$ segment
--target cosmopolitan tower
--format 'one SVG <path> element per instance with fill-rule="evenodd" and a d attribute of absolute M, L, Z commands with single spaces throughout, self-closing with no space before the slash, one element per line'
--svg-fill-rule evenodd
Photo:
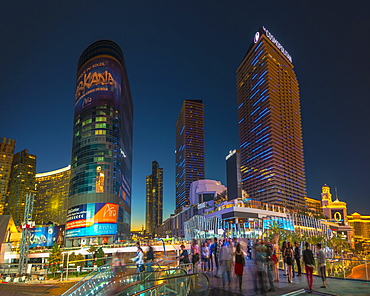
<path fill-rule="evenodd" d="M 305 193 L 305 176 L 301 121 L 299 87 L 291 56 L 277 40 L 265 27 L 261 27 L 255 35 L 247 53 L 237 71 L 238 122 L 241 157 L 242 189 L 246 191 L 252 199 L 256 199 L 264 202 L 291 207 L 303 206 Z"/>
<path fill-rule="evenodd" d="M 74 122 L 70 186 L 66 226 L 67 245 L 92 244 L 105 244 L 130 238 L 132 165 L 133 117 L 133 105 L 122 51 L 116 43 L 108 40 L 100 40 L 87 47 L 81 55 L 78 62 L 74 114 Z"/>
<path fill-rule="evenodd" d="M 175 213 L 180 213 L 183 207 L 189 205 L 190 187 L 192 182 L 205 178 L 204 137 L 204 108 L 202 100 L 184 100 L 176 125 L 176 206 Z"/>

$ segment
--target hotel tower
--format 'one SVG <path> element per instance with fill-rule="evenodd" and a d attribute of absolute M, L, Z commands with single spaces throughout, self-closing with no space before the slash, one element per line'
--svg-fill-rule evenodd
<path fill-rule="evenodd" d="M 66 225 L 66 233 L 67 245 L 74 245 L 105 244 L 130 239 L 132 164 L 133 118 L 133 106 L 123 54 L 120 47 L 114 42 L 107 40 L 100 40 L 87 47 L 81 55 L 78 62 L 74 111 L 74 122 L 70 185 Z"/>
<path fill-rule="evenodd" d="M 183 207 L 189 205 L 189 200 L 190 186 L 192 182 L 205 178 L 204 135 L 204 108 L 202 100 L 184 100 L 176 125 L 176 197 L 176 205 L 175 214 L 181 212 Z"/>
<path fill-rule="evenodd" d="M 163 168 L 160 168 L 157 161 L 152 161 L 152 174 L 147 176 L 146 177 L 146 231 L 149 235 L 153 236 L 155 231 L 156 226 L 161 225 L 163 218 Z"/>
<path fill-rule="evenodd" d="M 292 59 L 287 51 L 265 27 L 261 27 L 256 33 L 247 53 L 237 71 L 238 122 L 241 159 L 242 189 L 246 191 L 252 199 L 256 199 L 266 203 L 277 204 L 289 207 L 304 206 L 305 188 L 305 176 L 301 121 L 299 86 L 297 78 L 293 69 Z"/>

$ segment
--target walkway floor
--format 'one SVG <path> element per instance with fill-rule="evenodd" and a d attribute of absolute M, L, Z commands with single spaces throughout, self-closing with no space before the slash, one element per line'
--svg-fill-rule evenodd
<path fill-rule="evenodd" d="M 285 296 L 302 295 L 327 295 L 350 296 L 354 295 L 359 296 L 370 296 L 370 282 L 357 281 L 353 280 L 346 280 L 329 278 L 327 284 L 327 288 L 319 288 L 323 285 L 320 277 L 314 276 L 313 290 L 312 294 L 305 292 L 308 287 L 305 273 L 300 277 L 293 277 L 293 283 L 288 283 L 287 277 L 283 275 L 283 271 L 280 271 L 280 282 L 274 282 L 276 290 L 275 292 L 267 292 L 266 295 L 270 296 L 287 295 Z M 253 280 L 254 276 L 250 269 L 254 261 L 247 260 L 247 265 L 244 270 L 242 289 L 240 292 L 236 277 L 232 277 L 231 287 L 226 283 L 225 289 L 222 284 L 222 279 L 214 277 L 213 273 L 208 273 L 210 280 L 211 291 L 210 296 L 235 296 L 262 295 L 254 292 Z"/>

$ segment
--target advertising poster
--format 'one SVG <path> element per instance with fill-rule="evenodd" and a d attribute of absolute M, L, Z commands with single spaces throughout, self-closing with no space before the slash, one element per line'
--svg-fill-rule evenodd
<path fill-rule="evenodd" d="M 63 244 L 64 238 L 64 226 L 47 226 L 43 227 L 38 227 L 30 229 L 29 247 L 31 248 L 40 247 L 48 247 L 53 246 L 54 243 L 58 243 L 59 245 Z"/>
<path fill-rule="evenodd" d="M 122 70 L 120 64 L 112 58 L 104 57 L 94 59 L 86 64 L 80 71 L 78 74 L 76 85 L 75 102 L 75 117 L 81 113 L 81 111 L 107 103 L 111 105 L 117 106 L 121 96 L 121 81 L 122 79 L 121 74 Z"/>
<path fill-rule="evenodd" d="M 75 206 L 69 209 L 67 213 L 66 232 L 66 238 L 75 237 L 88 236 L 109 235 L 113 235 L 117 233 L 118 204 L 110 203 L 92 203 Z"/>

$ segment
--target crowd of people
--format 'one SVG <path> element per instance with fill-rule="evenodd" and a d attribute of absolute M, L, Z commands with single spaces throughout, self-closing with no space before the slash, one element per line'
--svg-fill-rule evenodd
<path fill-rule="evenodd" d="M 178 256 L 179 266 L 186 266 L 187 272 L 190 265 L 193 273 L 204 272 L 222 279 L 223 288 L 227 284 L 230 286 L 232 282 L 232 277 L 236 278 L 240 290 L 242 290 L 244 269 L 252 275 L 254 292 L 264 294 L 268 291 L 276 291 L 275 282 L 280 282 L 279 269 L 279 262 L 283 263 L 284 274 L 288 283 L 292 283 L 292 278 L 302 276 L 302 272 L 301 261 L 304 265 L 308 286 L 308 291 L 312 293 L 313 281 L 313 273 L 315 266 L 315 261 L 313 253 L 308 243 L 305 244 L 305 249 L 301 251 L 299 243 L 294 242 L 294 246 L 289 242 L 283 242 L 280 247 L 275 240 L 267 242 L 263 241 L 247 239 L 228 238 L 222 239 L 215 238 L 211 239 L 206 239 L 201 242 L 194 239 L 188 251 L 183 243 L 180 247 L 180 251 Z M 150 245 L 144 260 L 144 253 L 139 243 L 136 243 L 137 251 L 133 260 L 136 264 L 138 273 L 143 272 L 146 266 L 148 271 L 151 271 L 151 265 L 154 260 L 154 254 L 153 249 Z M 326 288 L 326 259 L 325 252 L 323 252 L 321 244 L 317 244 L 317 267 L 322 280 L 322 284 L 321 288 Z M 123 265 L 121 255 L 117 254 L 113 262 L 116 267 Z M 246 260 L 252 260 L 246 269 L 246 264 Z"/>
<path fill-rule="evenodd" d="M 304 265 L 309 289 L 307 290 L 312 293 L 313 275 L 313 271 L 315 264 L 314 256 L 307 242 L 306 247 L 301 253 L 300 243 L 294 241 L 294 246 L 289 242 L 285 242 L 280 246 L 274 241 L 264 242 L 264 241 L 240 239 L 206 239 L 199 244 L 197 240 L 193 240 L 191 244 L 190 255 L 183 244 L 181 247 L 182 252 L 179 257 L 180 264 L 185 264 L 192 263 L 194 273 L 202 271 L 213 274 L 216 277 L 221 277 L 224 288 L 226 284 L 231 285 L 231 281 L 232 275 L 236 277 L 240 290 L 242 289 L 244 268 L 248 259 L 254 261 L 249 264 L 247 269 L 253 277 L 254 291 L 264 294 L 268 291 L 275 291 L 276 289 L 274 282 L 280 282 L 279 271 L 279 262 L 283 261 L 284 274 L 288 283 L 292 283 L 292 278 L 302 276 L 301 260 Z M 318 270 L 323 282 L 321 288 L 326 288 L 326 259 L 325 254 L 322 249 L 321 244 L 317 244 L 317 250 Z"/>

